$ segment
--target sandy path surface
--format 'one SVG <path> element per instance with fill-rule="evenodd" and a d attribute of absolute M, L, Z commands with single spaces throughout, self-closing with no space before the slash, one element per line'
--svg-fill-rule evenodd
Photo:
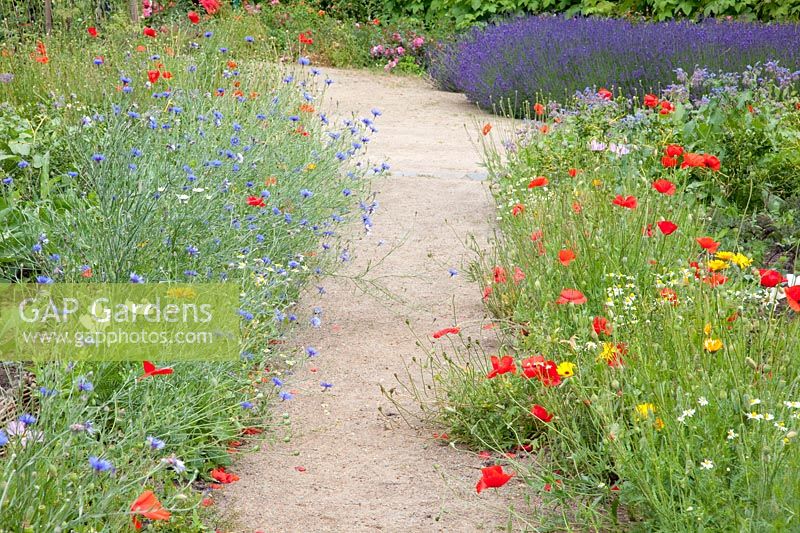
<path fill-rule="evenodd" d="M 224 490 L 222 506 L 237 531 L 293 532 L 330 531 L 491 531 L 508 527 L 509 491 L 474 493 L 482 462 L 475 454 L 458 451 L 431 438 L 435 428 L 410 428 L 397 414 L 397 409 L 381 394 L 380 387 L 392 388 L 412 357 L 425 356 L 416 345 L 413 330 L 430 343 L 430 332 L 459 323 L 480 337 L 483 312 L 478 288 L 462 274 L 451 277 L 447 268 L 461 269 L 470 256 L 462 244 L 467 235 L 474 234 L 484 246 L 491 230 L 492 202 L 484 184 L 476 179 L 482 172 L 474 142 L 480 134 L 476 124 L 490 120 L 459 95 L 436 91 L 421 80 L 347 71 L 331 71 L 335 82 L 327 93 L 343 116 L 352 110 L 365 117 L 374 106 L 384 113 L 376 122 L 379 132 L 370 143 L 368 154 L 373 161 L 389 160 L 393 176 L 375 182 L 380 207 L 375 214 L 372 234 L 356 236 L 351 249 L 355 257 L 344 273 L 352 276 L 381 261 L 370 273 L 397 299 L 393 302 L 377 297 L 377 291 L 360 292 L 350 280 L 338 276 L 325 281 L 326 295 L 309 294 L 301 305 L 307 309 L 323 307 L 323 328 L 299 334 L 298 346 L 314 346 L 320 354 L 290 379 L 286 387 L 299 391 L 295 399 L 278 405 L 278 413 L 289 413 L 291 442 L 281 439 L 239 459 L 233 469 L 242 479 Z M 323 394 L 320 381 L 333 382 L 333 388 Z M 411 406 L 414 398 L 400 393 L 399 399 Z"/>

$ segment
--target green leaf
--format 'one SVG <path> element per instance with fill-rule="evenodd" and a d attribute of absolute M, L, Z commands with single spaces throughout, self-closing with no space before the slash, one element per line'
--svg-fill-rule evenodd
<path fill-rule="evenodd" d="M 9 141 L 8 146 L 12 153 L 22 156 L 28 156 L 31 151 L 31 147 L 30 143 L 27 143 L 15 141 Z"/>

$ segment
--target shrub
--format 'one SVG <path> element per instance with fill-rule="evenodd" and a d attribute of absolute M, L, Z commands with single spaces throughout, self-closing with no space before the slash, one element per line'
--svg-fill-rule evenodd
<path fill-rule="evenodd" d="M 588 87 L 604 87 L 628 95 L 655 92 L 671 83 L 677 68 L 692 72 L 698 66 L 710 71 L 741 72 L 749 65 L 772 60 L 792 70 L 800 69 L 800 24 L 764 24 L 714 21 L 699 23 L 683 22 L 651 23 L 614 19 L 573 19 L 546 15 L 510 20 L 485 28 L 476 28 L 460 38 L 455 46 L 445 46 L 430 72 L 446 86 L 453 86 L 486 109 L 506 103 L 519 112 L 523 103 L 543 99 L 563 100 Z"/>

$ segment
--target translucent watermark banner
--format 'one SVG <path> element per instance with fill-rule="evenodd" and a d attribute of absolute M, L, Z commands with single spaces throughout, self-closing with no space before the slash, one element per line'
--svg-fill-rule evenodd
<path fill-rule="evenodd" d="M 221 360 L 238 358 L 240 349 L 239 288 L 233 283 L 162 284 L 4 284 L 0 285 L 0 360 L 94 360 L 98 361 L 187 360 Z"/>

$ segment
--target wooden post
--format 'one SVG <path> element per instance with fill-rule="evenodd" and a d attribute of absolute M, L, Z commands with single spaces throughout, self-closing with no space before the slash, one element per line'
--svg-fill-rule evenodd
<path fill-rule="evenodd" d="M 129 8 L 131 20 L 134 23 L 138 23 L 139 20 L 138 5 L 139 0 L 129 0 Z"/>
<path fill-rule="evenodd" d="M 47 35 L 51 34 L 53 27 L 52 1 L 53 0 L 44 0 L 44 8 L 45 30 Z"/>

